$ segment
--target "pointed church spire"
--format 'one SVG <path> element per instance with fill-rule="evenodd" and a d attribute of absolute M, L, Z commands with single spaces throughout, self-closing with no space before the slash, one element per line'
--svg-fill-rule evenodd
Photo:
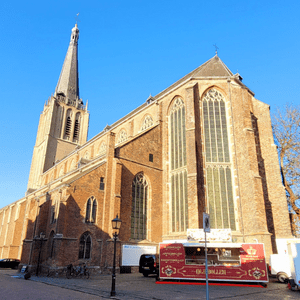
<path fill-rule="evenodd" d="M 77 100 L 79 100 L 79 90 L 78 67 L 78 48 L 79 30 L 76 23 L 74 28 L 72 30 L 70 42 L 58 82 L 55 92 L 55 96 L 63 94 L 66 98 L 66 104 L 73 103 Z"/>

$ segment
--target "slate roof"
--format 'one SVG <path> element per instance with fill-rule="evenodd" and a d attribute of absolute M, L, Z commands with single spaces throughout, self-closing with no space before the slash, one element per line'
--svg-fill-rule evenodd
<path fill-rule="evenodd" d="M 198 78 L 229 78 L 235 75 L 229 70 L 229 69 L 218 56 L 219 55 L 216 55 L 210 59 L 206 62 L 197 68 L 180 79 L 166 89 L 161 92 L 154 97 L 154 99 L 158 99 L 159 98 L 167 92 L 189 79 Z"/>
<path fill-rule="evenodd" d="M 183 83 L 189 80 L 196 79 L 203 79 L 207 78 L 208 79 L 212 78 L 217 79 L 223 79 L 232 78 L 251 93 L 254 95 L 254 93 L 242 83 L 242 77 L 238 74 L 233 74 L 230 70 L 218 56 L 216 53 L 216 55 L 191 72 L 186 75 L 164 90 L 155 96 L 153 97 L 149 97 L 146 102 L 141 105 L 120 119 L 108 127 L 112 128 L 116 126 L 128 118 L 146 107 L 147 107 L 149 99 L 151 100 L 150 103 L 160 98 Z M 101 134 L 105 131 L 103 131 L 98 134 Z"/>
<path fill-rule="evenodd" d="M 203 64 L 195 70 L 190 73 L 192 77 L 229 77 L 233 76 L 233 74 L 223 62 L 216 54 L 215 56 Z"/>

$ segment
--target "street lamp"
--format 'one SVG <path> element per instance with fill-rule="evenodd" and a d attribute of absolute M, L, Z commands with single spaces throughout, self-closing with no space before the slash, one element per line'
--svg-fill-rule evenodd
<path fill-rule="evenodd" d="M 115 288 L 115 282 L 116 278 L 115 269 L 116 251 L 116 241 L 118 237 L 118 233 L 116 232 L 115 231 L 113 235 L 114 241 L 114 253 L 113 264 L 112 281 L 111 296 L 115 296 L 116 295 Z M 115 230 L 119 230 L 122 222 L 118 217 L 118 214 L 115 219 L 112 220 L 112 228 Z"/>
<path fill-rule="evenodd" d="M 42 247 L 43 240 L 44 242 L 45 235 L 42 231 L 40 234 L 40 239 L 39 237 L 40 241 L 40 246 L 38 260 L 36 272 L 36 276 L 38 276 L 39 271 L 40 259 Z"/>

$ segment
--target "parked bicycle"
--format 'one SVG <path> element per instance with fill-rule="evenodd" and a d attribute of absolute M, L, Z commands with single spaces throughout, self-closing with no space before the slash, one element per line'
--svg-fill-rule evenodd
<path fill-rule="evenodd" d="M 49 267 L 48 271 L 47 276 L 48 277 L 56 278 L 59 277 L 59 273 L 57 269 L 51 269 Z"/>
<path fill-rule="evenodd" d="M 69 264 L 67 267 L 66 277 L 69 279 L 72 277 L 77 277 L 84 278 L 88 279 L 90 275 L 85 264 L 77 266 L 73 266 L 72 264 Z"/>

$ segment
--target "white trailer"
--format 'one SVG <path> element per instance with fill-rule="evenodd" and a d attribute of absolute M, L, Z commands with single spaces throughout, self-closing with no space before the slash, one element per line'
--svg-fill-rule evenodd
<path fill-rule="evenodd" d="M 288 246 L 288 253 L 290 261 L 291 273 L 291 277 L 289 280 L 289 288 L 293 290 L 300 289 L 300 243 L 289 243 Z"/>
<path fill-rule="evenodd" d="M 290 266 L 289 255 L 287 254 L 272 254 L 271 256 L 270 254 L 269 267 L 269 274 L 272 276 L 276 276 L 279 282 L 283 283 L 288 282 L 288 281 L 291 276 L 291 270 Z"/>
<path fill-rule="evenodd" d="M 276 276 L 279 282 L 284 283 L 288 282 L 291 277 L 291 271 L 290 258 L 288 252 L 288 245 L 291 244 L 300 243 L 300 239 L 292 238 L 294 239 L 276 239 L 276 244 L 278 252 L 278 254 L 274 254 L 270 255 L 269 262 L 269 275 L 272 276 Z"/>

